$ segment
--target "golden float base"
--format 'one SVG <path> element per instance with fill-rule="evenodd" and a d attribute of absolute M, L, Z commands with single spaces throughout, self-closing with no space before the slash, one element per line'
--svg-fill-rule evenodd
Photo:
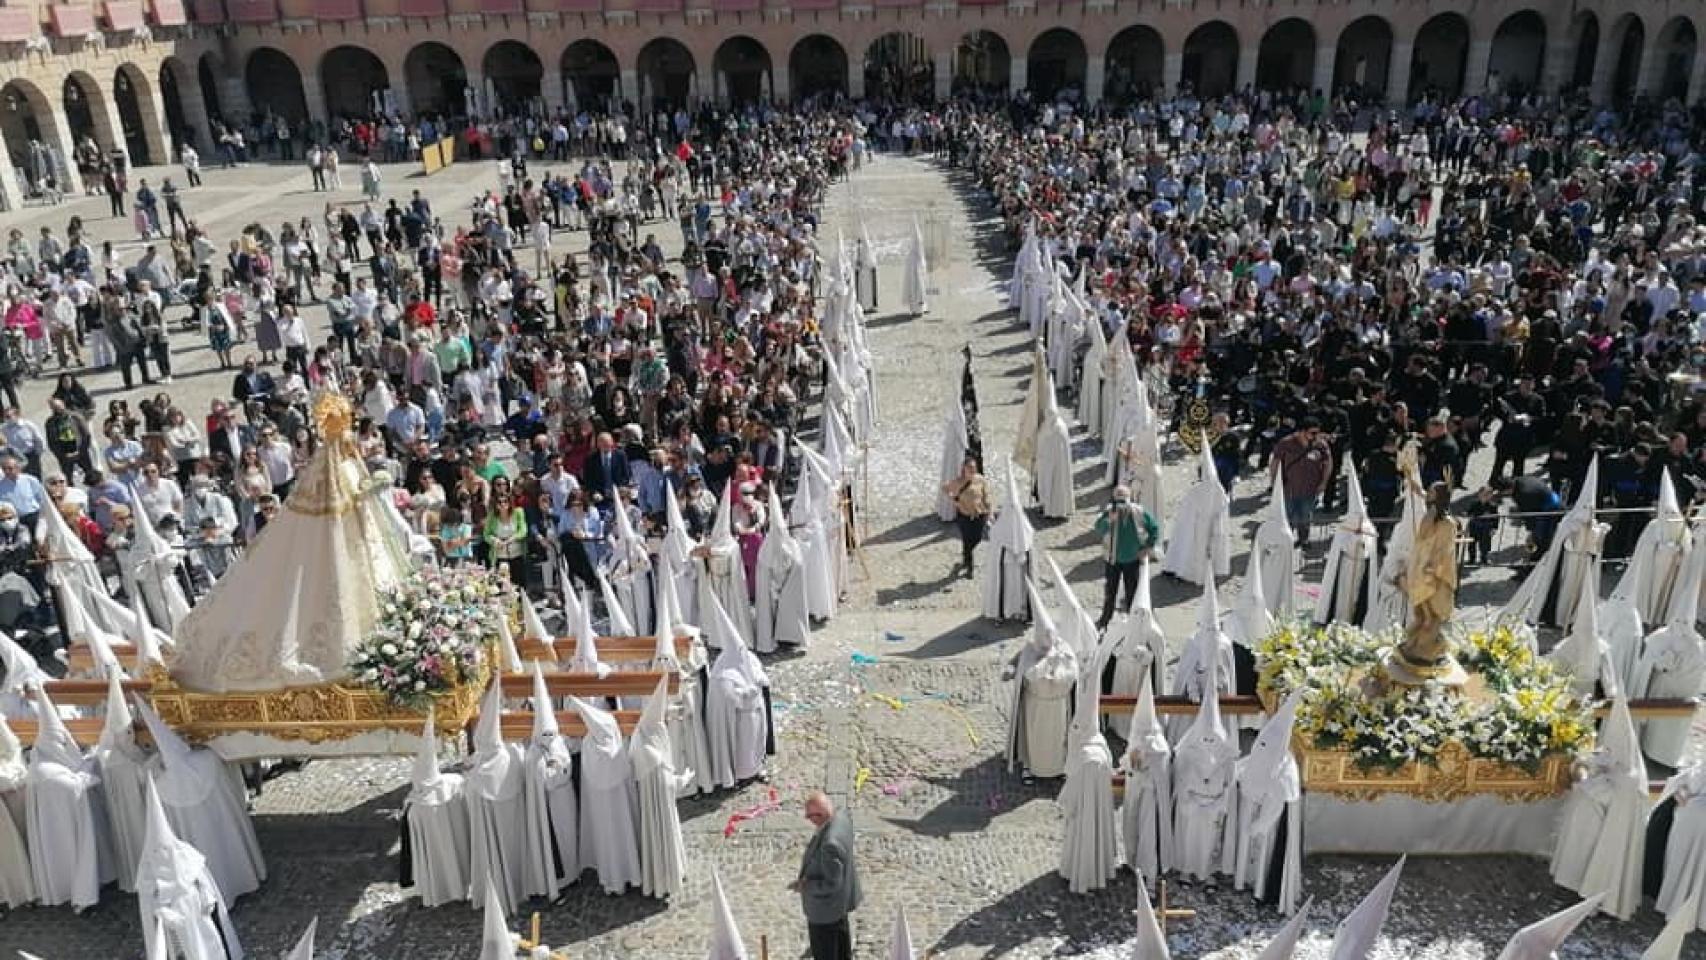
<path fill-rule="evenodd" d="M 1511 803 L 1529 803 L 1560 795 L 1568 789 L 1572 773 L 1569 758 L 1557 754 L 1545 758 L 1536 772 L 1490 760 L 1474 758 L 1460 742 L 1449 742 L 1440 749 L 1434 764 L 1408 763 L 1393 771 L 1358 767 L 1351 752 L 1316 749 L 1300 740 L 1296 745 L 1302 760 L 1304 791 L 1328 794 L 1347 801 L 1368 802 L 1387 796 L 1400 796 L 1428 803 L 1447 803 L 1486 794 Z"/>
<path fill-rule="evenodd" d="M 151 704 L 167 725 L 192 743 L 205 744 L 226 735 L 249 734 L 316 746 L 374 733 L 396 733 L 418 738 L 425 715 L 391 704 L 384 694 L 343 681 L 272 691 L 250 691 L 214 694 L 192 691 L 177 685 L 166 671 L 157 665 L 149 673 Z M 440 737 L 455 737 L 477 715 L 481 696 L 487 684 L 489 658 L 482 658 L 477 677 L 435 700 L 434 727 Z"/>

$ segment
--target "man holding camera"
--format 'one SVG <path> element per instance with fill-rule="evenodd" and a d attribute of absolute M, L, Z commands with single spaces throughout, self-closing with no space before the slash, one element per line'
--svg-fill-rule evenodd
<path fill-rule="evenodd" d="M 1135 596 L 1143 558 L 1154 555 L 1159 546 L 1161 534 L 1159 521 L 1143 505 L 1132 500 L 1129 488 L 1124 485 L 1115 487 L 1112 499 L 1096 521 L 1095 530 L 1102 538 L 1105 569 L 1105 582 L 1103 607 L 1097 623 L 1099 629 L 1105 628 L 1111 619 L 1122 580 L 1125 596 L 1121 610 L 1129 610 Z"/>

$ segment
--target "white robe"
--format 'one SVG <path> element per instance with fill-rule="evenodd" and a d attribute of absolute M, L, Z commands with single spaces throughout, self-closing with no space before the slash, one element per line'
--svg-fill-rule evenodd
<path fill-rule="evenodd" d="M 856 303 L 863 312 L 871 312 L 878 309 L 878 282 L 877 263 L 868 241 L 862 237 L 857 243 L 854 268 L 854 279 Z"/>
<path fill-rule="evenodd" d="M 55 707 L 41 693 L 37 695 L 38 734 L 29 759 L 26 798 L 26 831 L 33 882 L 42 905 L 52 906 L 69 903 L 79 911 L 98 904 L 101 887 L 116 878 L 104 796 L 96 763 L 82 752 L 60 722 Z"/>
<path fill-rule="evenodd" d="M 1050 778 L 1065 774 L 1068 749 L 1067 741 L 1072 698 L 1078 677 L 1077 661 L 1064 641 L 1057 638 L 1046 655 L 1040 655 L 1034 645 L 1028 643 L 1020 655 L 1010 720 L 1008 762 L 1010 771 L 1018 767 L 1028 776 Z"/>
<path fill-rule="evenodd" d="M 258 889 L 268 875 L 237 772 L 211 750 L 196 748 L 174 757 L 163 746 L 155 779 L 166 814 L 176 835 L 199 851 L 228 903 Z"/>
<path fill-rule="evenodd" d="M 979 577 L 981 592 L 983 617 L 996 620 L 1024 620 L 1030 615 L 1024 584 L 1032 565 L 1029 549 L 1019 550 L 991 539 Z"/>
<path fill-rule="evenodd" d="M 1234 822 L 1236 801 L 1235 770 L 1238 749 L 1228 741 L 1223 741 L 1213 749 L 1183 749 L 1176 751 L 1172 761 L 1173 836 L 1176 867 L 1185 878 L 1207 881 L 1229 869 L 1235 851 Z"/>
<path fill-rule="evenodd" d="M 589 750 L 584 742 L 581 753 L 580 856 L 583 863 L 596 871 L 601 888 L 609 895 L 620 895 L 630 886 L 641 886 L 643 878 L 640 864 L 639 839 L 635 817 L 636 794 L 632 765 L 626 745 L 613 752 Z"/>
<path fill-rule="evenodd" d="M 1591 511 L 1573 510 L 1561 520 L 1549 548 L 1504 608 L 1503 613 L 1520 618 L 1529 623 L 1551 623 L 1566 631 L 1573 624 L 1575 609 L 1581 593 L 1580 585 L 1600 552 L 1609 525 L 1593 521 Z"/>
<path fill-rule="evenodd" d="M 672 737 L 667 723 L 655 722 L 652 716 L 643 716 L 629 743 L 637 792 L 637 817 L 641 866 L 641 889 L 645 895 L 660 898 L 672 897 L 680 892 L 685 882 L 687 856 L 677 808 L 677 797 L 693 780 L 694 772 L 675 766 Z M 662 707 L 666 713 L 670 705 L 666 703 Z M 666 686 L 663 698 L 669 700 Z"/>
<path fill-rule="evenodd" d="M 1171 749 L 1157 726 L 1146 743 L 1128 748 L 1121 761 L 1126 779 L 1121 811 L 1126 863 L 1144 877 L 1158 877 L 1175 863 L 1173 821 Z"/>
<path fill-rule="evenodd" d="M 507 915 L 526 897 L 529 829 L 526 813 L 524 754 L 520 745 L 504 743 L 487 753 L 475 753 L 465 776 L 463 797 L 468 811 L 470 855 L 470 883 L 467 899 L 484 904 L 488 882 L 494 887 Z"/>
<path fill-rule="evenodd" d="M 21 907 L 35 900 L 37 896 L 27 841 L 23 832 L 27 803 L 26 797 L 28 772 L 18 739 L 0 716 L 0 906 L 11 908 Z"/>
<path fill-rule="evenodd" d="M 467 899 L 472 884 L 470 874 L 470 830 L 462 776 L 454 773 L 436 773 L 436 779 L 426 784 L 413 785 L 403 804 L 409 841 L 411 885 L 426 908 Z"/>
<path fill-rule="evenodd" d="M 916 226 L 905 269 L 902 293 L 902 298 L 909 312 L 915 317 L 928 312 L 927 293 L 927 278 L 928 270 L 921 231 Z"/>
<path fill-rule="evenodd" d="M 958 385 L 954 386 L 946 407 L 943 442 L 938 479 L 938 488 L 936 510 L 938 518 L 944 522 L 953 522 L 958 514 L 956 501 L 947 491 L 946 486 L 957 479 L 968 452 L 968 431 L 963 404 Z"/>
<path fill-rule="evenodd" d="M 146 790 L 149 764 L 148 754 L 130 735 L 119 735 L 109 727 L 92 754 L 100 772 L 109 818 L 118 886 L 125 892 L 135 892 L 135 874 L 144 850 L 147 824 Z"/>
<path fill-rule="evenodd" d="M 754 636 L 752 604 L 748 596 L 745 568 L 737 541 L 731 539 L 724 545 L 707 544 L 710 549 L 709 554 L 701 558 L 698 574 L 698 606 L 702 619 L 711 608 L 710 596 L 714 595 L 734 621 L 742 636 Z"/>
<path fill-rule="evenodd" d="M 573 777 L 573 756 L 561 735 L 549 734 L 542 739 L 536 736 L 529 745 L 525 757 L 524 808 L 529 833 L 525 891 L 532 896 L 555 898 L 563 887 L 573 883 L 581 874 L 578 806 Z"/>
<path fill-rule="evenodd" d="M 706 727 L 713 781 L 720 787 L 731 788 L 763 773 L 774 731 L 768 696 L 769 679 L 762 665 L 740 637 L 724 635 L 725 649 L 711 666 L 707 696 Z M 726 633 L 727 626 L 713 632 Z"/>
<path fill-rule="evenodd" d="M 1622 769 L 1600 751 L 1590 759 L 1587 778 L 1571 786 L 1549 869 L 1555 882 L 1586 897 L 1606 893 L 1600 909 L 1622 919 L 1629 919 L 1640 905 L 1646 827 L 1650 801 L 1644 769 Z"/>
<path fill-rule="evenodd" d="M 245 955 L 228 913 L 227 899 L 210 870 L 191 847 L 179 840 L 172 840 L 168 848 L 156 847 L 141 865 L 138 887 L 138 906 L 144 930 L 146 960 L 243 960 Z"/>
<path fill-rule="evenodd" d="M 1360 604 L 1364 615 L 1374 608 L 1379 566 L 1378 541 L 1372 526 L 1364 524 L 1355 529 L 1349 529 L 1342 525 L 1336 529 L 1327 553 L 1313 620 L 1319 624 L 1338 622 L 1353 624 L 1360 622 L 1357 612 Z"/>
<path fill-rule="evenodd" d="M 1272 518 L 1267 518 L 1257 529 L 1253 543 L 1254 556 L 1252 560 L 1256 573 L 1262 579 L 1263 597 L 1269 610 L 1277 619 L 1288 620 L 1296 614 L 1295 588 L 1296 584 L 1296 546 L 1294 536 L 1288 525 L 1275 522 Z"/>
<path fill-rule="evenodd" d="M 1089 347 L 1082 360 L 1076 408 L 1077 419 L 1083 424 L 1091 437 L 1100 438 L 1103 434 L 1103 388 L 1106 376 L 1105 364 L 1108 348 L 1100 320 L 1092 316 L 1087 319 L 1085 327 L 1089 337 Z"/>
<path fill-rule="evenodd" d="M 1691 621 L 1671 623 L 1647 637 L 1628 690 L 1630 698 L 1690 698 L 1699 696 L 1706 687 L 1706 642 Z M 1673 767 L 1681 764 L 1688 753 L 1692 722 L 1689 718 L 1645 720 L 1642 726 L 1642 748 L 1647 757 Z"/>
<path fill-rule="evenodd" d="M 1059 796 L 1059 803 L 1065 815 L 1065 826 L 1059 871 L 1073 893 L 1084 893 L 1104 888 L 1117 872 L 1119 864 L 1118 841 L 1112 789 L 1113 760 L 1106 740 L 1098 733 L 1085 738 L 1076 746 L 1067 764 L 1066 779 Z M 1099 684 L 1099 679 L 1092 678 L 1089 682 Z"/>
<path fill-rule="evenodd" d="M 774 652 L 779 645 L 804 646 L 810 633 L 807 604 L 807 576 L 803 549 L 785 528 L 785 521 L 778 509 L 758 553 L 755 589 L 755 650 L 766 653 Z"/>
<path fill-rule="evenodd" d="M 1675 810 L 1664 854 L 1662 883 L 1654 904 L 1655 908 L 1668 917 L 1673 917 L 1683 909 L 1694 910 L 1696 928 L 1706 931 L 1706 772 L 1696 766 L 1678 773 L 1667 785 L 1664 799 L 1675 799 Z"/>
<path fill-rule="evenodd" d="M 1068 427 L 1058 411 L 1051 416 L 1045 416 L 1038 438 L 1037 445 L 1035 482 L 1037 497 L 1043 516 L 1053 519 L 1063 519 L 1072 516 L 1075 505 L 1071 443 Z"/>
<path fill-rule="evenodd" d="M 1162 571 L 1192 584 L 1200 585 L 1210 578 L 1227 576 L 1230 571 L 1230 520 L 1227 496 L 1212 473 L 1198 481 L 1188 490 L 1172 514 L 1173 522 L 1162 564 Z"/>

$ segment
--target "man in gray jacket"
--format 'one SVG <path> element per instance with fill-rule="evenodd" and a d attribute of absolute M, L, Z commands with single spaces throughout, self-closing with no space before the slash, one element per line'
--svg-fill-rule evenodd
<path fill-rule="evenodd" d="M 805 816 L 817 829 L 805 851 L 798 877 L 790 886 L 801 895 L 803 910 L 807 919 L 810 948 L 814 960 L 853 960 L 852 943 L 848 914 L 858 907 L 862 897 L 854 855 L 854 833 L 850 815 L 836 810 L 830 798 L 820 790 L 809 795 L 805 804 Z"/>

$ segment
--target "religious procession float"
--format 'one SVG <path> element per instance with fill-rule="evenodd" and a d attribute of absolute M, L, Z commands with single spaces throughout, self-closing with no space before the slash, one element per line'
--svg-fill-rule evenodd
<path fill-rule="evenodd" d="M 277 517 L 244 558 L 174 629 L 172 647 L 149 674 L 151 703 L 165 722 L 191 741 L 209 746 L 227 760 L 274 757 L 413 753 L 429 709 L 440 734 L 454 735 L 473 719 L 488 681 L 501 618 L 514 609 L 515 593 L 501 576 L 479 567 L 416 567 L 408 556 L 409 532 L 390 498 L 390 478 L 368 472 L 353 443 L 351 406 L 341 397 L 329 394 L 317 398 L 312 411 L 323 442 Z"/>

